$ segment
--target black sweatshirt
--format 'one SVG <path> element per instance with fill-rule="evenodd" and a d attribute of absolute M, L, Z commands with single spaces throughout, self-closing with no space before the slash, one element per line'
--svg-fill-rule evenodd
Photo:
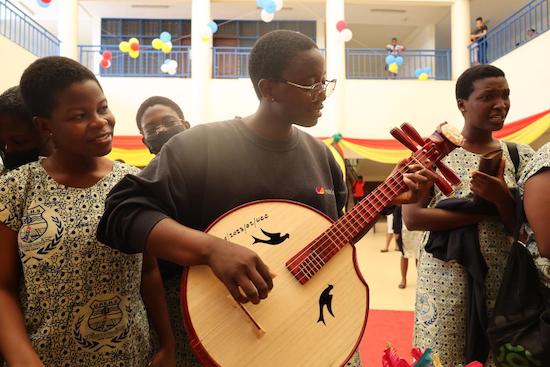
<path fill-rule="evenodd" d="M 263 139 L 252 131 L 239 119 L 228 121 L 199 125 L 172 138 L 146 168 L 137 175 L 128 175 L 113 188 L 106 201 L 105 212 L 98 226 L 98 239 L 109 246 L 127 253 L 143 252 L 150 230 L 162 219 L 169 217 L 190 228 L 204 230 L 217 218 L 231 209 L 248 202 L 264 199 L 286 199 L 301 202 L 322 212 L 335 220 L 341 215 L 346 199 L 346 188 L 340 169 L 326 145 L 293 126 L 289 139 L 275 142 Z"/>

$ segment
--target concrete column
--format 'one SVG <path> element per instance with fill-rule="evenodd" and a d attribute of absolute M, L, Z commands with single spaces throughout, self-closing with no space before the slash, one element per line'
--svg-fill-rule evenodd
<path fill-rule="evenodd" d="M 61 55 L 78 61 L 79 57 L 78 50 L 78 4 L 78 0 L 60 0 L 58 6 L 59 11 L 58 24 L 58 37 L 61 41 L 60 50 Z"/>
<path fill-rule="evenodd" d="M 451 8 L 451 36 L 452 58 L 452 76 L 453 80 L 456 80 L 460 74 L 470 66 L 469 59 L 469 51 L 468 47 L 470 43 L 469 37 L 471 32 L 470 27 L 470 0 L 455 0 Z"/>
<path fill-rule="evenodd" d="M 201 34 L 211 19 L 210 0 L 192 0 L 191 57 L 192 101 L 192 107 L 190 123 L 193 125 L 200 123 L 208 122 L 209 117 L 208 113 L 209 99 L 209 88 L 212 72 L 212 39 L 206 42 L 201 39 Z"/>
<path fill-rule="evenodd" d="M 344 19 L 344 0 L 326 0 L 326 6 L 325 51 L 327 75 L 327 79 L 337 79 L 336 91 L 325 101 L 324 116 L 323 122 L 325 125 L 323 129 L 332 134 L 342 131 L 344 122 L 345 82 L 346 73 L 345 56 L 345 43 L 341 38 L 336 26 L 337 22 Z"/>

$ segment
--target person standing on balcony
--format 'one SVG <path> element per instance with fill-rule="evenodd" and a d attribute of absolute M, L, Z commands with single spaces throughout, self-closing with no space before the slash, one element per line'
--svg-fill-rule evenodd
<path fill-rule="evenodd" d="M 359 175 L 357 179 L 353 181 L 352 187 L 354 204 L 355 205 L 365 197 L 365 192 L 364 187 L 365 183 L 363 179 L 363 176 Z"/>
<path fill-rule="evenodd" d="M 160 96 L 152 96 L 143 101 L 136 114 L 136 123 L 144 143 L 152 154 L 157 155 L 165 144 L 174 136 L 190 128 L 189 122 L 185 120 L 183 112 L 177 103 L 168 98 Z M 183 322 L 180 305 L 180 280 L 183 270 L 181 266 L 159 259 L 158 263 L 164 286 L 169 316 L 176 343 L 176 367 L 191 367 L 200 365 L 187 346 L 188 342 L 187 336 L 182 326 Z M 152 330 L 152 338 L 153 346 L 157 348 L 159 344 L 158 335 Z"/>
<path fill-rule="evenodd" d="M 388 50 L 388 55 L 392 55 L 396 57 L 400 55 L 400 53 L 404 51 L 405 47 L 402 45 L 398 44 L 398 41 L 396 37 L 391 38 L 391 43 L 386 45 L 386 49 Z M 390 71 L 390 74 L 392 78 L 396 78 L 398 74 Z M 387 63 L 385 67 L 388 71 L 388 67 Z"/>
<path fill-rule="evenodd" d="M 476 20 L 476 27 L 475 32 L 471 34 L 470 38 L 473 43 L 472 47 L 478 60 L 474 60 L 474 63 L 479 64 L 485 64 L 488 62 L 487 55 L 488 46 L 487 43 L 487 38 L 486 36 L 489 28 L 485 25 L 482 17 L 478 17 Z"/>

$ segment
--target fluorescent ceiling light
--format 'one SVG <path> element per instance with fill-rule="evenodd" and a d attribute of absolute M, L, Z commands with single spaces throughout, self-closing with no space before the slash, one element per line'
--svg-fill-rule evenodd
<path fill-rule="evenodd" d="M 388 13 L 406 13 L 406 10 L 402 9 L 378 9 L 374 8 L 376 9 L 370 9 L 371 12 L 378 12 L 383 13 L 381 12 Z"/>
<path fill-rule="evenodd" d="M 131 7 L 134 8 L 162 8 L 162 9 L 171 7 L 169 5 L 161 4 L 163 5 L 145 4 L 132 4 Z"/>

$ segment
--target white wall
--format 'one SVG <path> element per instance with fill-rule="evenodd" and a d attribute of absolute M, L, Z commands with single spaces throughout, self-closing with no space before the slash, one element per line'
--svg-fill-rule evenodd
<path fill-rule="evenodd" d="M 423 26 L 419 27 L 407 37 L 404 39 L 403 43 L 407 49 L 422 49 L 431 50 L 435 49 L 435 24 L 428 24 Z"/>
<path fill-rule="evenodd" d="M 550 70 L 548 67 L 548 61 L 550 58 L 550 31 L 548 31 L 508 54 L 497 60 L 492 64 L 504 70 L 511 92 L 511 108 L 508 116 L 507 121 L 513 121 L 545 110 L 550 109 Z"/>
<path fill-rule="evenodd" d="M 20 77 L 27 66 L 28 66 L 37 59 L 37 57 L 8 39 L 0 35 L 0 53 L 3 55 L 2 60 L 2 70 L 0 73 L 0 93 L 11 87 L 19 84 Z"/>

